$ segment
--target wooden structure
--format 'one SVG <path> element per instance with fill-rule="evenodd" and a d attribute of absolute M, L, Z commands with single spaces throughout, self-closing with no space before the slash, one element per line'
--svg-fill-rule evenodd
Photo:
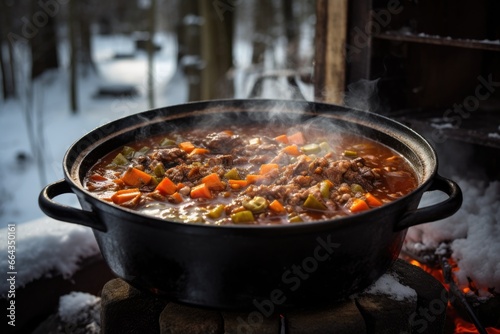
<path fill-rule="evenodd" d="M 322 94 L 322 91 L 344 91 L 348 85 L 362 79 L 372 79 L 381 78 L 392 83 L 392 87 L 399 85 L 397 92 L 402 95 L 401 99 L 392 101 L 391 106 L 395 108 L 442 106 L 461 98 L 463 93 L 470 93 L 470 87 L 474 88 L 477 83 L 477 76 L 492 73 L 497 80 L 500 76 L 500 64 L 496 60 L 500 59 L 500 24 L 495 16 L 500 10 L 500 3 L 490 0 L 481 0 L 475 3 L 473 11 L 465 0 L 458 1 L 452 6 L 427 0 L 416 2 L 392 0 L 377 1 L 345 0 L 332 1 L 318 0 L 317 7 L 315 74 L 316 99 L 332 102 L 336 101 L 328 94 Z M 446 85 L 449 89 L 447 93 L 438 88 Z M 500 96 L 498 89 L 494 97 Z"/>
<path fill-rule="evenodd" d="M 479 0 L 472 5 L 464 0 L 452 2 L 436 2 L 431 0 L 411 1 L 394 0 L 350 1 L 339 0 L 334 1 L 318 0 L 317 5 L 316 47 L 315 64 L 315 100 L 343 104 L 342 96 L 352 85 L 371 82 L 376 89 L 377 101 L 370 106 L 370 110 L 396 117 L 402 117 L 413 126 L 432 131 L 438 126 L 444 128 L 430 138 L 439 143 L 444 137 L 500 149 L 500 22 L 497 18 L 500 8 L 500 2 L 493 0 Z M 430 125 L 437 117 L 444 124 Z"/>
<path fill-rule="evenodd" d="M 262 333 L 286 333 L 290 334 L 305 333 L 390 333 L 408 332 L 422 330 L 424 325 L 426 333 L 441 333 L 445 326 L 447 294 L 443 286 L 434 278 L 419 268 L 398 259 L 388 272 L 394 277 L 398 277 L 400 283 L 415 290 L 417 299 L 398 299 L 382 293 L 364 292 L 343 301 L 320 306 L 304 307 L 267 313 L 267 309 L 233 310 L 218 310 L 194 307 L 166 301 L 138 291 L 120 279 L 111 280 L 104 287 L 101 299 L 101 334 L 132 333 L 138 330 L 150 333 Z M 429 309 L 429 305 L 433 306 L 432 321 L 426 321 L 420 311 Z"/>

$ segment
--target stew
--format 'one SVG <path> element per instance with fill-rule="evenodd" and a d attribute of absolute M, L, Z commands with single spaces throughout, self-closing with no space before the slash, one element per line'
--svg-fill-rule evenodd
<path fill-rule="evenodd" d="M 402 197 L 418 186 L 414 171 L 406 159 L 390 148 L 373 140 L 347 132 L 333 134 L 324 129 L 307 126 L 262 128 L 258 126 L 231 126 L 219 129 L 180 130 L 167 136 L 157 136 L 127 144 L 106 155 L 87 174 L 84 181 L 86 189 L 103 200 L 159 218 L 183 222 L 221 225 L 232 224 L 285 224 L 325 220 L 354 214 L 375 208 Z"/>

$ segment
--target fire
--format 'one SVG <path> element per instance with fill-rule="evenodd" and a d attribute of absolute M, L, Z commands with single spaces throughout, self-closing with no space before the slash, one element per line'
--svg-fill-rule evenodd
<path fill-rule="evenodd" d="M 468 333 L 474 334 L 478 333 L 478 331 L 475 326 L 475 325 L 463 319 L 458 315 L 457 315 L 455 310 L 452 309 L 449 313 L 452 317 L 453 316 L 455 328 L 454 331 L 455 334 L 470 334 Z M 488 327 L 485 331 L 489 334 L 500 334 L 500 329 L 497 329 L 492 327 Z"/>
<path fill-rule="evenodd" d="M 415 266 L 419 267 L 429 274 L 431 275 L 445 286 L 445 287 L 448 291 L 449 287 L 448 284 L 445 283 L 445 281 L 442 270 L 440 269 L 430 267 L 417 261 L 417 260 L 412 259 L 408 262 Z"/>
<path fill-rule="evenodd" d="M 453 333 L 457 334 L 478 333 L 476 326 L 472 323 L 464 319 L 458 314 L 456 310 L 451 303 L 448 303 L 448 315 L 453 321 L 454 329 Z M 426 265 L 414 259 L 408 259 L 408 262 L 422 269 L 431 275 L 439 281 L 450 292 L 450 286 L 445 281 L 443 271 L 439 268 L 434 268 Z M 461 287 L 462 293 L 464 294 L 477 292 L 478 288 L 475 286 L 474 282 L 470 281 L 469 286 Z M 500 329 L 490 327 L 485 329 L 488 334 L 500 334 Z M 449 261 L 453 271 L 455 272 L 459 270 L 458 265 L 453 261 Z"/>

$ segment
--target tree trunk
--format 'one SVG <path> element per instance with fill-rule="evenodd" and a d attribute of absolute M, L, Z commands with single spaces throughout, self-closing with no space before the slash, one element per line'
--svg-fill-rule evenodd
<path fill-rule="evenodd" d="M 200 14 L 198 4 L 196 1 L 179 1 L 178 6 L 179 17 L 176 32 L 177 30 L 178 46 L 178 55 L 177 59 L 185 76 L 188 83 L 188 101 L 197 101 L 201 99 L 201 65 L 199 61 L 201 57 L 201 29 L 199 23 L 194 20 L 189 21 L 184 19 L 187 16 L 198 17 Z M 190 58 L 193 61 L 185 61 Z"/>
<path fill-rule="evenodd" d="M 59 64 L 58 57 L 56 26 L 54 18 L 39 10 L 39 9 L 35 2 L 33 5 L 31 19 L 26 25 L 33 33 L 33 37 L 30 39 L 32 58 L 31 78 L 34 79 L 47 70 L 58 68 Z"/>
<path fill-rule="evenodd" d="M 76 30 L 77 26 L 76 15 L 76 11 L 78 4 L 78 0 L 69 0 L 69 12 L 68 25 L 70 48 L 69 47 L 70 57 L 70 85 L 69 89 L 70 95 L 70 106 L 72 113 L 78 113 L 77 84 L 77 34 Z"/>
<path fill-rule="evenodd" d="M 212 2 L 203 0 L 199 0 L 200 10 L 204 19 L 202 29 L 202 58 L 204 62 L 201 78 L 201 99 L 211 99 L 233 97 L 234 93 L 232 83 L 228 78 L 228 73 L 232 66 L 232 44 L 234 11 L 229 11 L 224 13 L 223 20 L 217 15 L 217 11 L 214 10 Z"/>
<path fill-rule="evenodd" d="M 13 47 L 12 43 L 9 43 L 7 36 L 8 32 L 13 30 L 11 16 L 11 9 L 5 0 L 0 0 L 0 69 L 2 76 L 3 98 L 6 99 L 16 96 L 16 84 L 14 66 Z M 3 50 L 5 44 L 8 50 L 7 59 L 4 58 L 4 54 Z"/>
<path fill-rule="evenodd" d="M 272 28 L 275 21 L 275 8 L 271 0 L 255 0 L 254 4 L 253 13 L 255 25 L 254 30 L 252 58 L 252 64 L 259 64 L 263 63 L 266 50 L 275 40 L 275 34 Z"/>
<path fill-rule="evenodd" d="M 297 19 L 295 19 L 293 8 L 294 4 L 294 1 L 288 0 L 283 0 L 282 2 L 285 31 L 285 35 L 287 39 L 287 62 L 286 66 L 290 68 L 296 68 L 298 63 L 298 37 L 299 23 Z"/>
<path fill-rule="evenodd" d="M 6 72 L 3 59 L 3 51 L 2 53 L 3 47 L 2 39 L 0 36 L 0 74 L 2 77 L 2 99 L 5 100 L 8 98 L 9 93 L 7 75 L 6 77 Z"/>
<path fill-rule="evenodd" d="M 79 4 L 82 14 L 78 16 L 79 36 L 79 61 L 83 67 L 84 73 L 82 74 L 86 75 L 88 70 L 95 72 L 96 71 L 96 67 L 92 57 L 91 31 L 92 15 L 92 4 L 87 0 L 83 1 L 80 1 Z"/>
<path fill-rule="evenodd" d="M 147 48 L 148 62 L 148 72 L 147 70 L 148 78 L 147 88 L 148 92 L 148 101 L 150 109 L 154 108 L 155 104 L 154 99 L 154 63 L 155 45 L 154 40 L 156 20 L 155 18 L 156 14 L 156 0 L 151 0 L 149 11 L 149 36 Z"/>

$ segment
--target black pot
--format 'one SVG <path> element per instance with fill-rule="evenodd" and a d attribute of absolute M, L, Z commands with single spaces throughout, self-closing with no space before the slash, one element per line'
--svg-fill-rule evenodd
<path fill-rule="evenodd" d="M 92 227 L 105 261 L 116 275 L 138 288 L 180 302 L 218 308 L 255 308 L 265 310 L 281 306 L 292 306 L 334 301 L 365 288 L 381 276 L 398 256 L 408 227 L 444 218 L 456 212 L 462 204 L 462 194 L 456 183 L 437 175 L 438 160 L 434 150 L 424 138 L 403 125 L 379 115 L 326 104 L 305 102 L 257 100 L 226 100 L 186 104 L 152 110 L 123 118 L 93 130 L 72 145 L 64 157 L 63 165 L 65 178 L 44 188 L 39 197 L 39 205 L 47 215 L 56 219 Z M 82 186 L 82 179 L 90 167 L 102 156 L 134 139 L 173 131 L 178 126 L 195 126 L 207 123 L 216 114 L 218 124 L 223 122 L 244 124 L 260 122 L 269 126 L 278 121 L 293 124 L 312 120 L 343 126 L 386 144 L 407 158 L 418 173 L 419 185 L 413 192 L 387 205 L 356 215 L 334 220 L 282 226 L 218 226 L 187 224 L 156 219 L 97 199 Z M 426 208 L 417 208 L 423 192 L 439 189 L 450 196 L 445 200 Z M 52 198 L 65 193 L 77 194 L 82 209 L 71 208 L 57 203 Z"/>

